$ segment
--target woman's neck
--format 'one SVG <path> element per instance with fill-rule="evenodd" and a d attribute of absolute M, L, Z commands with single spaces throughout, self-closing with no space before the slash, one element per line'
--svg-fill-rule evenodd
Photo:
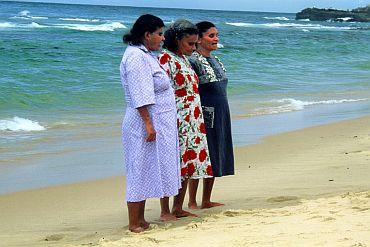
<path fill-rule="evenodd" d="M 211 55 L 211 51 L 205 49 L 200 46 L 199 46 L 196 51 L 200 54 L 205 57 L 210 57 Z"/>
<path fill-rule="evenodd" d="M 149 51 L 151 51 L 150 48 L 149 43 L 145 40 L 143 40 L 142 42 L 142 46 L 143 44 L 145 48 Z"/>

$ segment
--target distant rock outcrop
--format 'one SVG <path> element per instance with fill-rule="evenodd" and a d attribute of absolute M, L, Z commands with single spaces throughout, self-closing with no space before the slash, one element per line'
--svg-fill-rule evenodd
<path fill-rule="evenodd" d="M 336 21 L 341 22 L 345 21 L 350 22 L 370 22 L 370 4 L 369 6 L 346 11 L 341 10 L 331 9 L 307 8 L 296 14 L 296 20 L 301 19 L 308 19 L 312 21 Z"/>

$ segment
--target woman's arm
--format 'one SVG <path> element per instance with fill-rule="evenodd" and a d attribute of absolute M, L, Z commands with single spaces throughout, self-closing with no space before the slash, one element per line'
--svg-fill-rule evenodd
<path fill-rule="evenodd" d="M 146 130 L 147 134 L 146 141 L 148 142 L 152 142 L 156 140 L 156 132 L 153 126 L 147 106 L 143 106 L 138 108 L 137 109 L 145 125 Z"/>

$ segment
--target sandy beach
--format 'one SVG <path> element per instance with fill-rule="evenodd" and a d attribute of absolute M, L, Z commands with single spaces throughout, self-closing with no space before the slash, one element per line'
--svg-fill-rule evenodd
<path fill-rule="evenodd" d="M 171 223 L 163 223 L 159 221 L 159 203 L 157 199 L 148 200 L 146 216 L 152 224 L 149 230 L 141 234 L 132 234 L 127 229 L 127 211 L 124 200 L 124 177 L 115 177 L 101 180 L 0 195 L 0 246 L 204 246 L 368 246 L 370 241 L 370 116 L 314 127 L 264 138 L 261 143 L 236 149 L 236 176 L 217 179 L 213 200 L 226 203 L 223 207 L 195 211 L 200 217 L 179 220 Z"/>
<path fill-rule="evenodd" d="M 353 22 L 348 18 L 338 21 L 311 21 L 307 19 L 296 19 L 296 13 L 306 7 L 312 7 L 312 2 L 293 4 L 268 0 L 274 4 L 254 0 L 253 4 L 225 2 L 182 2 L 175 8 L 175 1 L 163 3 L 143 0 L 130 4 L 125 2 L 50 0 L 45 1 L 27 0 L 23 1 L 0 1 L 0 247 L 129 246 L 223 246 L 370 246 L 369 194 L 370 190 L 370 31 L 368 22 Z M 204 210 L 191 210 L 200 217 L 164 223 L 159 220 L 160 207 L 158 198 L 147 200 L 145 215 L 152 227 L 138 236 L 128 231 L 127 206 L 125 200 L 125 168 L 122 141 L 122 121 L 129 103 L 125 100 L 119 70 L 120 61 L 127 47 L 122 41 L 123 35 L 130 31 L 138 17 L 147 12 L 161 18 L 167 28 L 178 19 L 186 19 L 194 23 L 207 20 L 215 24 L 219 33 L 218 48 L 213 54 L 220 58 L 227 71 L 227 96 L 230 108 L 236 175 L 217 179 L 213 193 L 213 201 L 225 203 L 225 206 Z M 320 1 L 321 7 L 351 9 L 365 5 L 363 1 L 334 1 Z M 219 4 L 224 4 L 225 8 L 215 8 Z M 197 200 L 201 199 L 201 187 Z"/>

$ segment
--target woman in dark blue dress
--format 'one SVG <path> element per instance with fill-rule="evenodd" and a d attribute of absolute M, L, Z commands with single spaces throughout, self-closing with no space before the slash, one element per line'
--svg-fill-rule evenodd
<path fill-rule="evenodd" d="M 207 208 L 224 205 L 223 203 L 211 202 L 211 195 L 215 177 L 220 177 L 230 175 L 234 175 L 234 160 L 232 140 L 230 114 L 227 96 L 227 89 L 228 79 L 226 76 L 226 70 L 221 62 L 217 57 L 212 55 L 212 51 L 217 50 L 218 40 L 218 33 L 217 29 L 213 23 L 204 21 L 197 24 L 199 32 L 199 38 L 196 50 L 189 59 L 192 66 L 199 78 L 199 91 L 206 128 L 206 132 L 213 173 L 214 177 L 203 179 L 203 194 L 201 208 Z M 198 208 L 196 201 L 196 196 L 199 180 L 191 180 L 189 183 L 189 202 L 188 206 L 193 209 Z"/>

